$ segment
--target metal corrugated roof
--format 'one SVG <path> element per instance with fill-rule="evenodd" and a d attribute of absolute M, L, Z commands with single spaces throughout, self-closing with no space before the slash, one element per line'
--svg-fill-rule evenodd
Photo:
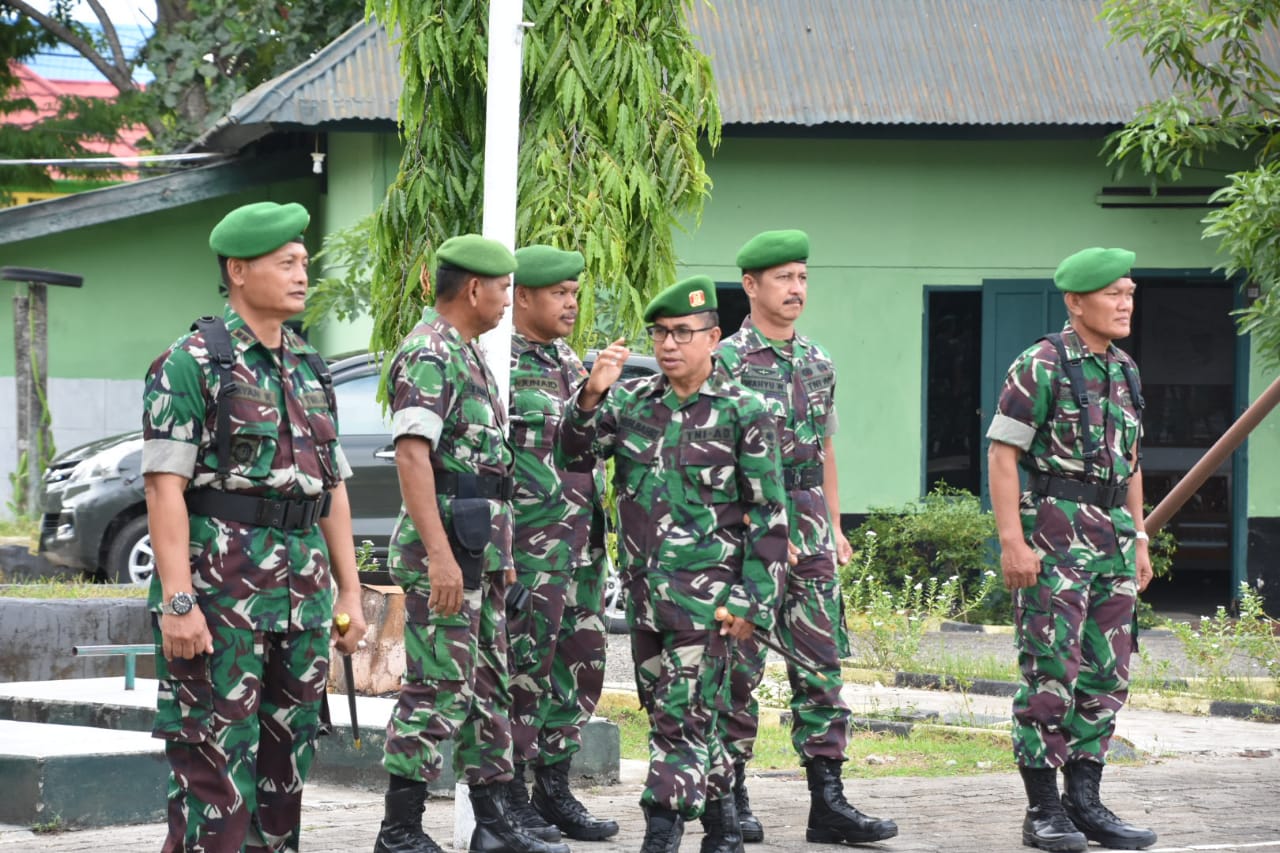
<path fill-rule="evenodd" d="M 1163 75 L 1153 80 L 1136 43 L 1112 44 L 1108 27 L 1098 20 L 1101 0 L 718 0 L 715 9 L 696 1 L 689 12 L 691 28 L 713 63 L 725 124 L 975 125 L 1120 125 L 1131 119 L 1137 108 L 1169 93 L 1170 77 Z M 381 25 L 359 23 L 308 62 L 248 93 L 192 147 L 236 150 L 277 125 L 314 126 L 353 120 L 395 122 L 400 83 L 397 53 Z M 1264 53 L 1280 57 L 1280 41 L 1270 32 L 1260 40 Z"/>
<path fill-rule="evenodd" d="M 376 23 L 358 23 L 307 61 L 288 72 L 260 85 L 237 100 L 227 114 L 190 146 L 194 149 L 236 150 L 280 125 L 310 127 L 347 121 L 395 121 L 401 87 L 398 54 L 384 28 Z"/>
<path fill-rule="evenodd" d="M 719 87 L 723 119 L 727 124 L 1010 125 L 1121 124 L 1131 119 L 1136 108 L 1169 92 L 1169 77 L 1153 81 L 1136 43 L 1110 44 L 1109 28 L 1097 19 L 1102 4 L 1096 0 L 753 0 L 718 4 L 718 10 L 696 2 L 690 12 L 690 24 L 711 59 Z"/>

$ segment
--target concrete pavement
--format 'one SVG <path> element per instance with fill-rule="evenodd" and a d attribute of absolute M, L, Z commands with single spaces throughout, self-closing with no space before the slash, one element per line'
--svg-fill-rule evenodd
<path fill-rule="evenodd" d="M 1150 755 L 1144 764 L 1109 768 L 1102 783 L 1105 800 L 1118 814 L 1156 829 L 1161 839 L 1152 851 L 1280 851 L 1280 727 L 1273 724 L 1128 708 L 1120 714 L 1119 735 Z M 898 837 L 864 849 L 910 853 L 985 853 L 1022 850 L 1019 831 L 1024 798 L 1017 775 L 1004 773 L 942 778 L 894 777 L 859 782 L 855 773 L 845 784 L 850 800 L 870 814 L 895 818 L 902 829 Z M 304 806 L 303 851 L 371 851 L 383 808 L 379 791 L 310 783 Z M 800 849 L 825 849 L 804 841 L 809 795 L 799 772 L 770 772 L 751 779 L 752 804 L 766 827 L 766 843 L 748 846 L 748 853 L 792 853 Z M 870 685 L 847 685 L 846 697 L 857 714 L 899 708 L 933 712 L 958 720 L 1008 716 L 1008 698 Z M 158 848 L 165 833 L 160 823 L 41 834 L 22 827 L 0 826 L 0 851 L 48 851 L 96 853 Z M 606 843 L 572 842 L 574 853 L 610 853 L 639 850 L 644 822 L 637 805 L 645 770 L 644 762 L 623 761 L 618 785 L 580 789 L 581 798 L 596 815 L 616 817 L 623 826 L 620 835 Z M 424 821 L 432 836 L 446 846 L 453 837 L 453 802 L 432 798 Z M 682 849 L 690 851 L 700 842 L 700 826 L 688 826 Z"/>
<path fill-rule="evenodd" d="M 1189 756 L 1108 770 L 1102 786 L 1107 803 L 1119 814 L 1152 827 L 1161 835 L 1153 853 L 1205 851 L 1280 851 L 1280 759 L 1274 755 L 1264 758 Z M 1020 829 L 1023 800 L 1019 779 L 1011 773 L 953 778 L 890 778 L 871 782 L 845 781 L 850 799 L 871 814 L 893 817 L 901 827 L 899 837 L 860 848 L 897 853 L 992 853 L 1021 850 Z M 302 844 L 303 851 L 371 851 L 383 809 L 379 793 L 322 785 L 309 785 L 304 805 Z M 753 778 L 750 787 L 754 808 L 766 827 L 765 843 L 748 846 L 748 853 L 794 853 L 798 850 L 838 849 L 804 842 L 808 791 L 797 773 Z M 104 853 L 159 848 L 166 830 L 161 824 L 150 824 L 48 834 L 0 826 L 0 851 L 57 851 L 61 853 Z M 640 849 L 644 826 L 637 804 L 644 769 L 643 762 L 624 762 L 622 784 L 578 792 L 595 815 L 617 817 L 623 828 L 618 836 L 606 842 L 572 842 L 574 853 L 613 853 Z M 452 802 L 433 798 L 424 817 L 427 830 L 444 845 L 452 838 Z M 681 849 L 691 852 L 701 840 L 700 826 L 688 826 Z"/>

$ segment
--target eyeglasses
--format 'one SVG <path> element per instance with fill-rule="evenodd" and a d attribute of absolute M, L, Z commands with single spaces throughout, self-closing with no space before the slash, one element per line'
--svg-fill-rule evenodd
<path fill-rule="evenodd" d="M 665 341 L 668 336 L 672 337 L 679 344 L 685 344 L 691 341 L 695 332 L 707 331 L 717 327 L 708 326 L 695 329 L 686 327 L 679 327 L 672 329 L 658 325 L 646 326 L 646 331 L 651 340 L 659 344 Z"/>

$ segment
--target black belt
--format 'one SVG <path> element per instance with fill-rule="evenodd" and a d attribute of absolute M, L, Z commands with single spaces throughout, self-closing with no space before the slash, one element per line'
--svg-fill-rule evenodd
<path fill-rule="evenodd" d="M 435 481 L 437 494 L 465 499 L 472 498 L 485 498 L 495 500 L 508 501 L 512 499 L 514 484 L 513 477 L 496 475 L 435 471 Z"/>
<path fill-rule="evenodd" d="M 809 489 L 824 485 L 824 469 L 820 466 L 800 468 L 784 468 L 783 472 L 784 486 L 788 491 Z"/>
<path fill-rule="evenodd" d="M 197 514 L 256 526 L 292 530 L 309 528 L 329 514 L 331 496 L 327 493 L 322 497 L 304 499 L 280 500 L 208 489 L 200 489 L 186 492 L 185 498 L 188 511 Z"/>
<path fill-rule="evenodd" d="M 1041 473 L 1032 475 L 1029 485 L 1030 491 L 1036 494 L 1079 503 L 1089 504 L 1104 508 L 1112 508 L 1122 506 L 1126 503 L 1128 491 L 1128 482 L 1109 485 L 1094 483 L 1087 483 L 1076 480 Z"/>

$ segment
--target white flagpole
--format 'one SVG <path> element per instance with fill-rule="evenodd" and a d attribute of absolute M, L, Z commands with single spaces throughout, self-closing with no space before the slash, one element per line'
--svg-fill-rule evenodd
<path fill-rule="evenodd" d="M 487 63 L 488 83 L 486 106 L 486 127 L 482 232 L 485 237 L 496 240 L 514 250 L 517 194 L 517 168 L 519 141 L 520 93 L 523 36 L 526 23 L 522 22 L 522 0 L 489 0 L 489 50 Z M 511 313 L 509 308 L 498 327 L 481 336 L 481 347 L 498 387 L 500 398 L 505 401 L 509 398 L 510 365 Z"/>

